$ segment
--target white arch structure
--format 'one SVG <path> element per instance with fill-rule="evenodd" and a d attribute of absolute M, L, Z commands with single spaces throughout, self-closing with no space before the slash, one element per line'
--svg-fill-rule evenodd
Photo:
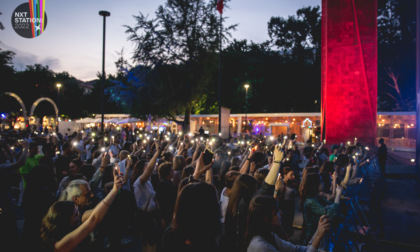
<path fill-rule="evenodd" d="M 12 97 L 16 99 L 20 105 L 22 109 L 23 115 L 26 120 L 27 117 L 27 113 L 26 108 L 23 102 L 20 97 L 16 94 L 11 92 L 5 92 L 5 94 Z"/>
<path fill-rule="evenodd" d="M 52 99 L 46 97 L 42 97 L 42 98 L 37 99 L 33 104 L 31 108 L 30 115 L 31 116 L 33 116 L 33 113 L 38 104 L 43 101 L 47 101 L 51 103 L 53 106 L 55 111 L 56 117 L 57 119 L 58 117 L 58 109 L 55 103 Z"/>

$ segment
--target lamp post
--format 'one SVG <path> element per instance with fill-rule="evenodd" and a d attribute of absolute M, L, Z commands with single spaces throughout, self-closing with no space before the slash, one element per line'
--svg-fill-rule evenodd
<path fill-rule="evenodd" d="M 246 125 L 245 123 L 246 128 L 245 126 L 245 132 L 248 124 L 247 118 L 248 104 L 248 94 L 247 96 L 248 92 L 248 88 L 251 86 L 249 84 L 245 84 L 244 86 L 246 90 L 246 97 L 245 95 L 246 101 L 246 108 L 245 106 L 246 112 L 245 119 Z"/>
<path fill-rule="evenodd" d="M 56 132 L 58 133 L 59 116 L 60 112 L 59 114 L 60 100 L 60 89 L 62 86 L 62 84 L 61 83 L 57 83 L 56 86 L 58 90 L 57 95 L 57 119 L 56 117 L 57 121 Z"/>
<path fill-rule="evenodd" d="M 104 95 L 105 77 L 105 72 L 104 68 L 105 62 L 105 35 L 106 21 L 106 17 L 110 16 L 110 12 L 106 11 L 99 11 L 99 15 L 102 16 L 103 16 L 103 45 L 102 64 L 102 76 L 101 95 L 101 133 L 103 136 L 104 132 Z"/>

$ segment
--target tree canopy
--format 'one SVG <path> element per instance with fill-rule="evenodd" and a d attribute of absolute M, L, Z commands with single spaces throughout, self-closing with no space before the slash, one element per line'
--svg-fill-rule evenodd
<path fill-rule="evenodd" d="M 416 47 L 415 43 L 416 33 L 416 5 L 415 1 L 379 0 L 378 3 L 378 111 L 411 111 L 415 110 L 416 97 L 415 96 L 415 57 Z"/>
<path fill-rule="evenodd" d="M 167 0 L 165 4 L 158 7 L 155 13 L 155 17 L 150 19 L 141 12 L 135 17 L 136 23 L 135 27 L 126 26 L 129 40 L 135 43 L 134 61 L 139 65 L 127 71 L 127 76 L 136 74 L 137 78 L 127 78 L 128 89 L 133 87 L 138 90 L 139 99 L 136 105 L 138 113 L 152 114 L 166 117 L 180 123 L 174 115 L 185 114 L 183 125 L 185 130 L 189 130 L 189 117 L 195 105 L 200 103 L 203 96 L 214 91 L 217 81 L 214 77 L 217 67 L 217 56 L 220 40 L 220 27 L 226 18 L 219 18 L 216 13 L 216 1 L 192 0 Z M 227 38 L 236 25 L 223 27 L 223 37 Z M 149 68 L 147 76 L 143 76 L 145 68 Z"/>
<path fill-rule="evenodd" d="M 299 61 L 305 60 L 314 61 L 320 61 L 321 31 L 321 17 L 319 5 L 314 7 L 307 7 L 299 9 L 296 13 L 296 15 L 290 16 L 286 19 L 282 17 L 271 17 L 271 18 L 268 24 L 268 33 L 272 42 L 283 54 L 288 55 Z"/>

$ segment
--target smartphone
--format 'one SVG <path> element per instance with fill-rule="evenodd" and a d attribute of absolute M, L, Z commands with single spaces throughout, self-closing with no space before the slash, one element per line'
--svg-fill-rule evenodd
<path fill-rule="evenodd" d="M 205 165 L 207 165 L 211 163 L 213 159 L 214 155 L 215 154 L 211 151 L 207 149 L 206 148 L 203 156 L 203 161 Z"/>
<path fill-rule="evenodd" d="M 118 164 L 115 164 L 114 166 L 114 170 L 116 175 L 121 176 L 122 175 Z"/>

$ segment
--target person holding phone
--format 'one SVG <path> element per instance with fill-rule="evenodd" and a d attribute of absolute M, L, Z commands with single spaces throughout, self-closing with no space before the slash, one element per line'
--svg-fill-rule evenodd
<path fill-rule="evenodd" d="M 236 179 L 233 184 L 230 196 L 228 205 L 226 210 L 224 227 L 225 229 L 225 234 L 222 240 L 222 245 L 223 251 L 241 251 L 244 241 L 249 205 L 251 200 L 257 192 L 257 182 L 255 178 L 247 174 L 240 174 Z"/>
<path fill-rule="evenodd" d="M 306 226 L 304 237 L 304 244 L 307 244 L 316 232 L 317 224 L 320 220 L 321 216 L 325 214 L 325 207 L 328 206 L 327 215 L 330 219 L 338 215 L 340 210 L 339 207 L 340 199 L 342 192 L 342 188 L 339 186 L 337 186 L 336 191 L 334 202 L 331 202 L 324 198 L 319 196 L 319 192 L 321 183 L 321 176 L 317 173 L 307 173 L 304 178 L 301 193 L 301 209 L 303 210 L 304 222 Z"/>
<path fill-rule="evenodd" d="M 256 151 L 251 148 L 249 148 L 248 156 L 247 157 L 245 161 L 243 162 L 239 172 L 242 174 L 247 174 L 248 172 L 249 167 L 252 161 L 253 161 L 252 157 L 253 158 L 255 152 Z"/>
<path fill-rule="evenodd" d="M 107 196 L 96 206 L 87 220 L 80 225 L 80 218 L 78 209 L 73 202 L 67 201 L 58 201 L 51 206 L 42 221 L 41 232 L 41 238 L 46 251 L 71 251 L 81 244 L 84 239 L 92 232 L 99 223 L 101 223 L 118 193 L 121 188 L 123 181 L 114 171 L 114 184 L 113 188 Z"/>
<path fill-rule="evenodd" d="M 329 157 L 329 161 L 334 162 L 337 157 L 339 153 L 339 146 L 335 144 L 333 146 L 332 144 L 331 151 L 331 155 Z"/>
<path fill-rule="evenodd" d="M 274 195 L 277 200 L 279 204 L 279 207 L 283 213 L 282 220 L 282 225 L 285 231 L 290 238 L 293 234 L 293 222 L 295 214 L 295 198 L 297 194 L 295 176 L 294 171 L 289 167 L 284 167 L 283 170 L 282 176 L 279 176 L 276 182 Z"/>
<path fill-rule="evenodd" d="M 133 184 L 134 194 L 137 207 L 138 224 L 141 229 L 142 249 L 141 251 L 156 251 L 162 229 L 162 222 L 158 205 L 156 201 L 156 193 L 151 182 L 150 178 L 153 172 L 158 157 L 160 156 L 162 149 L 159 142 L 155 140 L 156 151 L 153 156 L 149 161 L 144 169 L 139 169 L 140 173 Z M 135 165 L 145 164 L 140 160 Z"/>
<path fill-rule="evenodd" d="M 321 217 L 318 223 L 316 232 L 313 237 L 310 245 L 306 247 L 292 244 L 292 243 L 285 241 L 278 237 L 273 231 L 276 227 L 280 225 L 280 218 L 278 213 L 277 202 L 273 197 L 267 196 L 257 196 L 251 201 L 249 209 L 247 229 L 246 234 L 245 247 L 247 248 L 246 252 L 264 252 L 268 251 L 272 252 L 279 251 L 316 251 L 320 246 L 322 239 L 330 228 L 330 219 L 325 215 Z"/>
<path fill-rule="evenodd" d="M 212 181 L 212 170 L 211 168 L 214 163 L 213 159 L 213 155 L 211 151 L 207 150 L 205 152 L 201 152 L 200 156 L 199 157 L 195 162 L 195 169 L 193 173 L 194 174 L 190 176 L 189 180 L 194 181 L 200 181 L 201 177 L 205 174 L 205 181 L 210 184 L 212 184 L 211 179 Z M 181 187 L 186 186 L 181 184 L 177 187 L 179 191 Z"/>

